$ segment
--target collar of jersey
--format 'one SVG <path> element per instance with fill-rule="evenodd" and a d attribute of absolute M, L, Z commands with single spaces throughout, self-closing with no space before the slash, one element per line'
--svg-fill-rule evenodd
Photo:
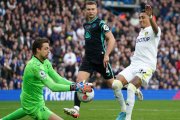
<path fill-rule="evenodd" d="M 96 16 L 94 19 L 86 23 L 91 23 L 95 21 L 98 17 Z"/>
<path fill-rule="evenodd" d="M 35 59 L 36 59 L 36 61 L 40 62 L 41 64 L 45 63 L 41 61 L 35 56 L 32 57 Z"/>
<path fill-rule="evenodd" d="M 145 30 L 151 27 L 152 26 L 147 26 L 149 27 L 142 28 L 142 30 Z"/>

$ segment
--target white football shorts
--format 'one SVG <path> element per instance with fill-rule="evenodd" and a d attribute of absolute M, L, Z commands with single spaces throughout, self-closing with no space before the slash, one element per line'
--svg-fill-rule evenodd
<path fill-rule="evenodd" d="M 150 67 L 145 64 L 139 64 L 135 65 L 131 64 L 122 71 L 117 75 L 121 75 L 124 76 L 125 79 L 129 82 L 136 76 L 137 76 L 141 79 L 142 83 L 142 86 L 147 86 L 151 77 L 152 77 L 154 70 Z"/>

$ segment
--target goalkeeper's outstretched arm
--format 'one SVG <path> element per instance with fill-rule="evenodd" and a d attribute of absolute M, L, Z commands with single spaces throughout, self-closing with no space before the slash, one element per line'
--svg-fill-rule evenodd
<path fill-rule="evenodd" d="M 89 92 L 93 89 L 91 87 L 93 86 L 86 84 L 88 83 L 79 82 L 81 83 L 73 83 L 72 81 L 70 85 L 66 85 L 54 82 L 55 81 L 51 78 L 50 77 L 48 74 L 47 76 L 42 79 L 43 84 L 48 87 L 48 88 L 54 92 L 58 92 L 73 91 L 85 92 Z"/>
<path fill-rule="evenodd" d="M 48 76 L 50 75 L 47 75 L 45 79 L 42 80 L 43 84 L 48 87 L 48 88 L 54 92 L 59 92 L 70 91 L 70 85 L 59 84 L 59 83 L 54 82 L 54 80 L 53 79 Z"/>
<path fill-rule="evenodd" d="M 57 83 L 67 85 L 71 85 L 72 83 L 72 82 L 60 76 L 53 68 L 51 64 L 52 63 L 48 63 L 50 64 L 50 67 L 48 71 L 49 76 Z"/>

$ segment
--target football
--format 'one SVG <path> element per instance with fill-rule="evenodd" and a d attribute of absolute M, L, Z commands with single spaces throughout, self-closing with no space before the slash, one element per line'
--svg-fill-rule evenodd
<path fill-rule="evenodd" d="M 94 91 L 93 88 L 91 92 L 81 93 L 83 92 L 77 92 L 78 99 L 82 102 L 86 103 L 92 101 L 94 98 Z"/>

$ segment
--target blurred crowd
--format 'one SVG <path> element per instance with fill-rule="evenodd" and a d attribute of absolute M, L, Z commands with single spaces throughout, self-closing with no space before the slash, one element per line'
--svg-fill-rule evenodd
<path fill-rule="evenodd" d="M 85 15 L 83 11 L 84 7 L 84 0 L 9 0 L 0 2 L 0 89 L 21 89 L 23 71 L 27 61 L 31 58 L 32 54 L 31 50 L 33 42 L 37 36 L 49 38 L 51 45 L 51 52 L 49 55 L 49 59 L 53 64 L 53 66 L 60 75 L 66 77 L 68 80 L 75 81 L 77 74 L 84 52 L 84 30 L 82 25 L 85 21 Z M 180 3 L 175 3 L 175 0 L 153 0 L 149 3 L 153 6 L 154 15 L 158 25 L 162 31 L 161 41 L 160 42 L 158 56 L 157 69 L 153 76 L 148 88 L 155 89 L 178 89 L 180 86 L 180 16 Z M 132 13 L 123 13 L 117 16 L 103 8 L 100 0 L 98 2 L 98 9 L 99 11 L 98 16 L 107 22 L 111 29 L 116 39 L 116 44 L 110 58 L 113 71 L 115 75 L 130 64 L 130 59 L 133 54 L 135 44 L 135 40 L 140 30 L 138 19 L 138 10 L 136 10 Z M 97 89 L 107 88 L 102 77 L 99 73 L 94 73 L 89 81 L 94 83 Z"/>

